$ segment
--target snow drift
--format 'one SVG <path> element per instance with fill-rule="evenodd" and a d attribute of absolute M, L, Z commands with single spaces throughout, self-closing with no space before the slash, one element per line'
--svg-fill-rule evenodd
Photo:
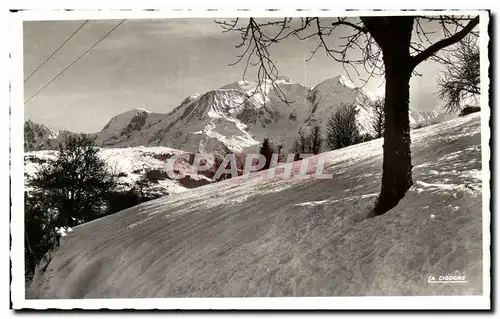
<path fill-rule="evenodd" d="M 266 171 L 243 178 L 232 179 L 161 198 L 76 227 L 61 240 L 61 245 L 53 254 L 53 258 L 44 271 L 38 270 L 27 294 L 28 298 L 97 298 L 132 297 L 326 296 L 403 295 L 473 295 L 482 293 L 482 187 L 480 117 L 476 114 L 412 131 L 412 146 L 415 184 L 398 206 L 382 216 L 367 218 L 380 187 L 382 140 L 376 140 L 323 154 L 327 158 L 325 172 L 333 174 L 332 179 L 296 178 L 269 178 Z M 454 284 L 431 284 L 427 282 L 430 275 L 465 275 L 468 283 Z M 314 167 L 308 171 L 313 177 Z"/>

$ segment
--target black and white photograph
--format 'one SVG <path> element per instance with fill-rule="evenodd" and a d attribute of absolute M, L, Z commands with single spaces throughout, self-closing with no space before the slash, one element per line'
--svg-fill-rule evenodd
<path fill-rule="evenodd" d="M 345 11 L 298 10 L 103 10 L 11 11 L 11 175 L 11 296 L 14 309 L 440 309 L 490 309 L 490 179 L 490 101 L 488 11 Z"/>

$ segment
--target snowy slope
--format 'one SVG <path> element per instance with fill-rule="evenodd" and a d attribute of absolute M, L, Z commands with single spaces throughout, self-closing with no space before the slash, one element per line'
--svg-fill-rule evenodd
<path fill-rule="evenodd" d="M 98 145 L 106 147 L 155 146 L 164 146 L 191 152 L 210 153 L 219 148 L 237 152 L 257 148 L 266 137 L 273 139 L 282 139 L 286 147 L 290 148 L 300 128 L 307 129 L 316 123 L 324 127 L 328 119 L 341 105 L 354 103 L 359 110 L 358 119 L 362 132 L 371 132 L 370 121 L 371 111 L 367 105 L 375 97 L 369 92 L 356 86 L 342 75 L 326 80 L 311 88 L 295 83 L 291 83 L 285 78 L 280 79 L 275 83 L 286 98 L 287 102 L 272 87 L 272 83 L 268 81 L 259 87 L 255 81 L 243 81 L 235 82 L 199 95 L 189 96 L 168 114 L 153 113 L 141 108 L 128 111 L 113 117 L 101 131 L 96 133 Z M 438 117 L 437 112 L 422 112 L 412 111 L 409 118 L 412 125 Z M 40 143 L 41 147 L 29 149 L 36 150 L 51 146 Z"/>
<path fill-rule="evenodd" d="M 439 113 L 435 111 L 418 111 L 410 110 L 409 114 L 410 122 L 410 127 L 415 127 L 421 124 L 434 124 L 452 119 L 457 117 L 457 115 L 445 113 Z"/>
<path fill-rule="evenodd" d="M 433 295 L 453 294 L 462 295 L 482 294 L 482 185 L 480 119 L 477 114 L 412 131 L 413 173 L 415 184 L 396 208 L 381 216 L 366 218 L 380 188 L 382 140 L 376 140 L 327 153 L 326 172 L 334 174 L 332 179 L 299 178 L 283 179 L 279 168 L 276 177 L 270 178 L 267 171 L 244 178 L 231 179 L 155 200 L 77 227 L 62 240 L 45 272 L 37 272 L 27 297 L 43 298 L 250 296 Z M 448 274 L 466 275 L 468 283 L 461 284 L 435 285 L 427 282 L 429 275 L 444 275 Z"/>
<path fill-rule="evenodd" d="M 106 161 L 112 173 L 117 179 L 118 184 L 117 191 L 127 191 L 134 187 L 137 181 L 148 171 L 157 170 L 163 172 L 167 172 L 167 159 L 172 156 L 185 152 L 165 147 L 133 147 L 129 148 L 102 148 L 98 154 L 102 158 Z M 166 177 L 154 182 L 144 190 L 152 194 L 161 195 L 173 194 L 185 191 L 190 188 L 207 184 L 212 180 L 193 171 L 193 167 L 186 162 L 178 161 L 175 168 L 179 170 L 179 173 L 186 177 L 183 179 L 170 179 Z M 34 175 L 41 165 L 47 162 L 48 159 L 55 159 L 57 155 L 57 151 L 38 151 L 25 153 L 25 164 L 24 168 L 26 177 L 30 177 Z M 29 191 L 29 186 L 25 188 Z"/>
<path fill-rule="evenodd" d="M 161 121 L 165 116 L 165 114 L 153 113 L 143 108 L 138 108 L 120 114 L 112 118 L 104 127 L 101 131 L 94 135 L 97 137 L 96 144 L 105 147 L 116 147 L 116 145 L 121 145 L 125 142 L 129 146 L 140 146 L 146 144 L 137 143 L 134 141 L 143 135 L 144 129 Z"/>

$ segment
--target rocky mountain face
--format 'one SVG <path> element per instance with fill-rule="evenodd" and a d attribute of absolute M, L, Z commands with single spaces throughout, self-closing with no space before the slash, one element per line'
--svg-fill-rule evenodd
<path fill-rule="evenodd" d="M 264 138 L 279 139 L 283 142 L 286 148 L 290 148 L 299 130 L 318 124 L 323 128 L 331 115 L 344 104 L 354 104 L 358 109 L 358 124 L 362 132 L 371 133 L 370 121 L 372 112 L 368 105 L 375 97 L 369 92 L 356 86 L 342 75 L 322 82 L 312 88 L 296 83 L 290 83 L 285 77 L 276 82 L 277 87 L 273 90 L 272 83 L 268 82 L 258 86 L 256 82 L 235 82 L 200 95 L 189 96 L 168 114 L 153 113 L 141 108 L 128 111 L 112 118 L 100 132 L 95 133 L 99 147 L 116 148 L 143 146 L 165 146 L 190 152 L 210 153 L 219 148 L 234 152 L 258 148 Z M 59 132 L 53 131 L 44 126 L 28 121 L 25 125 L 26 151 L 54 148 Z M 438 120 L 441 115 L 436 112 L 419 112 L 411 111 L 410 122 L 414 126 L 425 121 Z"/>
<path fill-rule="evenodd" d="M 27 152 L 31 151 L 47 149 L 52 149 L 56 147 L 60 139 L 59 135 L 60 131 L 53 130 L 44 125 L 36 123 L 30 120 L 29 120 L 24 123 L 24 148 Z"/>

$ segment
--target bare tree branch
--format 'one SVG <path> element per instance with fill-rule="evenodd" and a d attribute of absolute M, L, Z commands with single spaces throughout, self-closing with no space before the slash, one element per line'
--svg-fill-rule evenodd
<path fill-rule="evenodd" d="M 444 57 L 448 61 L 445 71 L 438 78 L 439 97 L 446 102 L 445 109 L 449 112 L 454 112 L 460 110 L 465 104 L 477 99 L 477 96 L 480 95 L 480 50 L 476 37 L 470 36 L 464 38 L 453 50 Z"/>
<path fill-rule="evenodd" d="M 233 31 L 239 33 L 241 41 L 235 47 L 243 50 L 237 57 L 236 61 L 229 65 L 232 66 L 241 63 L 245 63 L 243 78 L 245 80 L 249 65 L 257 68 L 257 87 L 254 93 L 258 94 L 259 88 L 269 85 L 275 93 L 283 102 L 290 103 L 276 81 L 280 76 L 277 67 L 272 61 L 269 50 L 271 46 L 285 39 L 294 37 L 302 41 L 317 39 L 317 44 L 306 61 L 310 61 L 319 51 L 323 50 L 327 56 L 342 64 L 348 77 L 352 80 L 348 66 L 352 67 L 357 76 L 361 76 L 357 68 L 362 65 L 369 77 L 365 82 L 365 85 L 370 77 L 383 74 L 383 67 L 381 61 L 381 53 L 380 49 L 360 20 L 356 21 L 350 21 L 346 18 L 338 18 L 327 25 L 321 23 L 322 19 L 315 17 L 300 18 L 300 25 L 292 24 L 292 18 L 287 18 L 262 22 L 250 17 L 248 23 L 242 24 L 241 18 L 228 21 L 214 21 L 226 32 Z M 355 31 L 350 35 L 338 37 L 342 41 L 331 44 L 326 40 L 342 25 Z M 357 58 L 349 58 L 349 51 L 358 51 L 364 52 Z M 256 58 L 255 62 L 252 61 L 252 56 Z"/>
<path fill-rule="evenodd" d="M 345 19 L 339 18 L 339 20 L 331 24 L 334 27 L 338 25 L 342 25 L 349 26 L 363 33 L 367 33 L 370 31 L 364 26 L 356 25 L 356 24 L 346 21 Z"/>
<path fill-rule="evenodd" d="M 257 85 L 252 95 L 270 89 L 284 102 L 291 103 L 276 81 L 279 77 L 279 71 L 270 54 L 270 48 L 281 41 L 290 38 L 311 42 L 317 41 L 306 60 L 307 63 L 317 54 L 322 51 L 331 59 L 341 64 L 345 71 L 347 76 L 352 80 L 351 74 L 354 70 L 356 77 L 362 76 L 359 69 L 363 70 L 367 79 L 359 79 L 366 85 L 371 78 L 383 75 L 385 71 L 382 56 L 382 50 L 374 37 L 383 38 L 384 32 L 384 20 L 362 17 L 358 19 L 338 17 L 325 24 L 326 19 L 317 17 L 306 17 L 292 23 L 292 18 L 284 18 L 268 21 L 263 21 L 252 18 L 243 20 L 238 18 L 227 21 L 215 21 L 226 32 L 233 31 L 240 34 L 241 41 L 235 46 L 243 51 L 237 56 L 237 60 L 229 65 L 244 63 L 243 81 L 245 81 L 249 67 L 256 67 Z M 468 33 L 474 34 L 473 29 L 479 22 L 479 17 L 455 16 L 439 16 L 431 17 L 423 16 L 414 18 L 413 36 L 409 47 L 412 58 L 412 73 L 417 76 L 421 75 L 414 69 L 418 64 L 429 58 L 439 63 L 447 65 L 449 61 L 436 53 L 459 41 Z M 441 28 L 446 38 L 434 43 L 430 36 L 437 32 L 429 23 Z M 329 41 L 342 26 L 352 29 L 348 34 L 338 34 L 335 41 Z"/>
<path fill-rule="evenodd" d="M 475 26 L 479 24 L 479 16 L 476 17 L 469 21 L 467 25 L 453 35 L 439 41 L 430 46 L 426 49 L 412 58 L 413 62 L 412 64 L 414 68 L 419 64 L 425 60 L 432 56 L 436 53 L 441 49 L 458 42 L 464 38 Z M 444 30 L 449 30 L 443 24 Z"/>

